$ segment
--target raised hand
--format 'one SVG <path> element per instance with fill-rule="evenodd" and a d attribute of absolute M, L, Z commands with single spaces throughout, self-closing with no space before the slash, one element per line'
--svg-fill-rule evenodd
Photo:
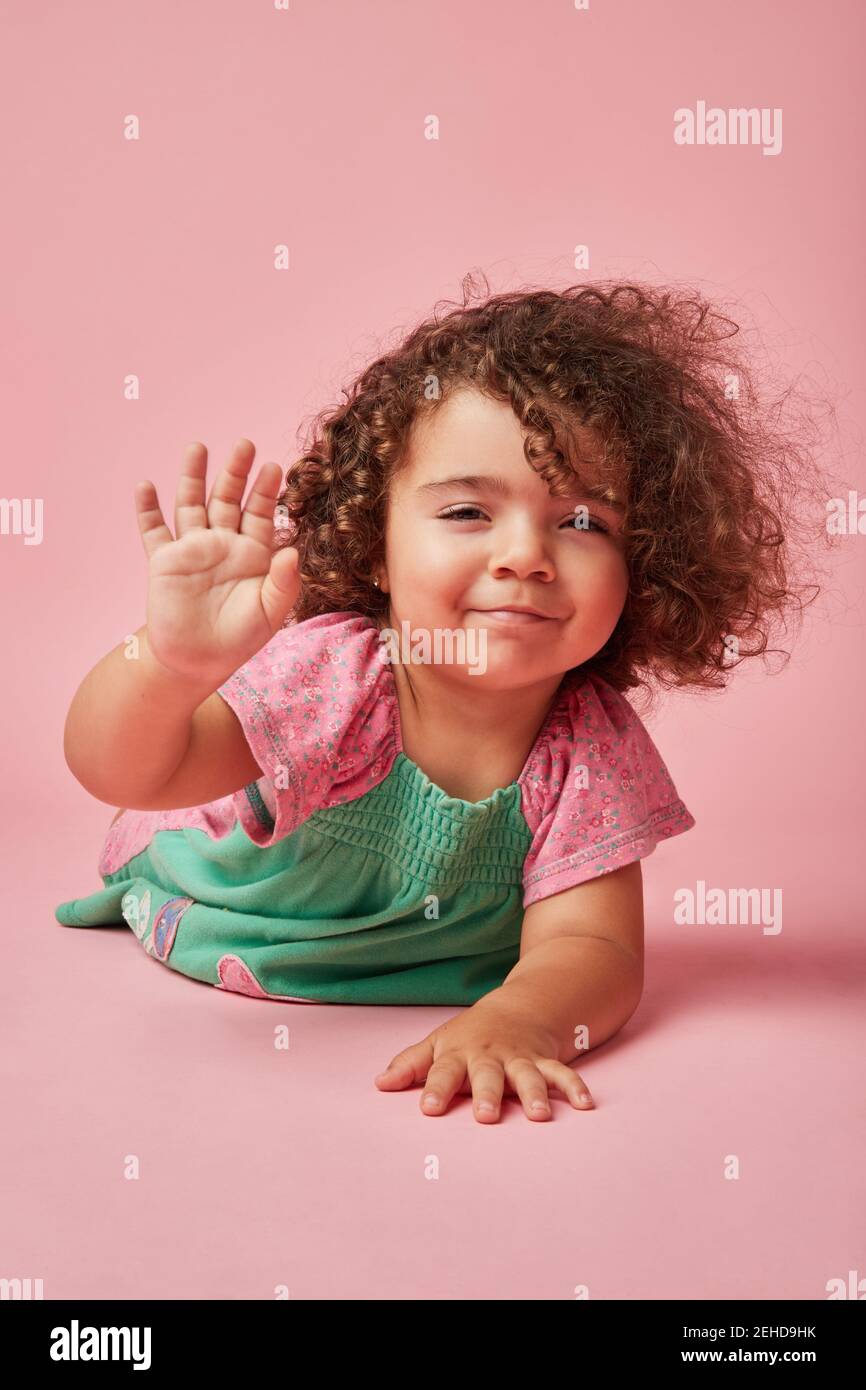
<path fill-rule="evenodd" d="M 265 645 L 284 623 L 296 601 L 300 587 L 298 551 L 292 546 L 273 551 L 275 501 L 280 488 L 281 470 L 275 462 L 261 466 L 244 508 L 240 506 L 256 447 L 249 440 L 240 439 L 205 502 L 207 450 L 200 442 L 187 446 L 176 495 L 174 538 L 165 522 L 153 483 L 139 481 L 134 492 L 141 538 L 149 561 L 146 632 L 150 650 L 163 667 L 175 674 L 216 688 Z"/>

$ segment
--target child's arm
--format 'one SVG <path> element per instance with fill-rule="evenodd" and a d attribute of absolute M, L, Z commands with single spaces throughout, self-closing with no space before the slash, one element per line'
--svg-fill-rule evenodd
<path fill-rule="evenodd" d="M 567 1062 L 583 1051 L 597 1047 L 618 1032 L 637 1008 L 643 989 L 644 950 L 643 886 L 640 859 L 531 905 L 524 914 L 520 958 L 499 989 L 486 999 L 499 995 L 510 1003 L 522 1003 L 552 1031 L 558 1045 L 557 1058 Z"/>
<path fill-rule="evenodd" d="M 86 790 L 99 800 L 129 809 L 158 810 L 198 805 L 229 794 L 261 776 L 237 717 L 225 701 L 208 687 L 164 669 L 149 650 L 146 625 L 137 631 L 138 657 L 127 657 L 125 642 L 111 651 L 88 673 L 72 701 L 64 731 L 64 752 L 68 767 Z"/>
<path fill-rule="evenodd" d="M 544 1120 L 551 1116 L 547 1086 L 557 1086 L 575 1107 L 593 1104 L 580 1075 L 566 1064 L 576 1056 L 603 1043 L 621 1028 L 638 1006 L 643 986 L 643 904 L 640 860 L 530 905 L 524 914 L 520 959 L 501 986 L 393 1058 L 385 1072 L 374 1078 L 380 1089 L 402 1089 L 411 1084 L 425 1083 L 420 1105 L 425 1114 L 442 1115 L 457 1091 L 471 1091 L 476 1120 L 497 1122 L 506 1081 L 519 1097 L 528 1118 Z"/>
<path fill-rule="evenodd" d="M 262 467 L 244 507 L 240 505 L 255 450 L 250 441 L 241 440 L 205 500 L 207 452 L 202 444 L 189 445 L 178 486 L 175 510 L 175 538 L 166 524 L 152 483 L 140 483 L 135 491 L 138 523 L 149 564 L 146 626 L 138 630 L 139 650 L 131 659 L 119 645 L 86 676 L 71 705 L 64 732 L 64 752 L 71 771 L 96 798 L 130 809 L 157 810 L 199 805 L 235 791 L 262 775 L 235 713 L 216 691 L 281 628 L 297 600 L 299 552 L 291 546 L 273 550 L 275 498 L 281 477 L 277 464 Z"/>

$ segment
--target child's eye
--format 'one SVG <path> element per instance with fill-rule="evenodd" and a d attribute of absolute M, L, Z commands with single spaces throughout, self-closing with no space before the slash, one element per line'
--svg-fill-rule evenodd
<path fill-rule="evenodd" d="M 439 519 L 474 520 L 481 514 L 481 509 L 468 505 L 461 505 L 441 513 Z M 588 518 L 588 526 L 579 528 L 580 529 L 589 529 L 593 527 L 600 532 L 607 533 L 609 528 L 602 523 L 598 522 L 593 518 Z M 573 522 L 578 519 L 574 517 L 569 519 Z M 467 516 L 466 513 L 472 513 L 472 516 Z M 578 529 L 574 525 L 571 529 Z"/>
<path fill-rule="evenodd" d="M 468 519 L 475 519 L 475 517 L 470 518 L 466 518 L 465 513 L 470 512 L 480 514 L 480 508 L 467 505 L 463 505 L 451 509 L 441 514 L 439 519 L 455 519 L 459 520 Z"/>
<path fill-rule="evenodd" d="M 586 530 L 595 527 L 599 532 L 608 533 L 609 529 L 605 524 L 597 521 L 591 517 L 587 518 L 588 525 L 579 527 L 575 526 L 571 529 L 579 529 Z M 575 523 L 578 519 L 576 516 L 570 519 Z"/>

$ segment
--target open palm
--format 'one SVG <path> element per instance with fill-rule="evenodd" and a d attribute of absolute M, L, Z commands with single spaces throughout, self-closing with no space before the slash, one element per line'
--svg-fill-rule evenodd
<path fill-rule="evenodd" d="M 147 639 L 153 654 L 165 668 L 182 677 L 218 686 L 267 643 L 285 621 L 296 602 L 300 585 L 296 548 L 273 549 L 275 502 L 282 474 L 276 462 L 261 466 L 245 507 L 240 506 L 256 447 L 250 440 L 239 440 L 205 503 L 207 451 L 202 443 L 188 445 L 176 494 L 174 538 L 164 519 L 153 483 L 138 482 L 135 495 L 140 532 L 149 563 L 147 606 Z"/>

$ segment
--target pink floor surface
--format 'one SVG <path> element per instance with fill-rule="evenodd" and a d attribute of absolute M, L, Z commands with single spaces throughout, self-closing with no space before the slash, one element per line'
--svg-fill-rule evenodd
<path fill-rule="evenodd" d="M 1 1150 L 3 1277 L 42 1279 L 46 1298 L 272 1299 L 283 1285 L 294 1299 L 826 1299 L 828 1280 L 866 1276 L 864 1213 L 863 964 L 860 924 L 802 869 L 781 934 L 766 936 L 756 924 L 685 930 L 672 924 L 671 894 L 693 865 L 698 829 L 644 862 L 648 951 L 647 984 L 641 1007 L 618 1036 L 584 1058 L 581 1072 L 595 1095 L 596 1110 L 577 1113 L 555 1092 L 552 1121 L 531 1123 L 511 1097 L 497 1126 L 474 1121 L 469 1097 L 458 1097 L 444 1117 L 427 1117 L 418 1108 L 420 1089 L 385 1095 L 372 1085 L 375 1072 L 455 1009 L 371 1008 L 272 1003 L 229 994 L 173 972 L 145 954 L 128 927 L 67 929 L 53 921 L 53 903 L 91 889 L 94 826 L 108 820 L 104 808 L 91 804 L 45 868 L 22 875 L 20 892 L 5 889 L 6 968 L 3 973 L 5 1140 Z M 854 901 L 854 864 L 838 902 Z M 289 1047 L 274 1049 L 277 1026 L 288 1025 Z"/>

